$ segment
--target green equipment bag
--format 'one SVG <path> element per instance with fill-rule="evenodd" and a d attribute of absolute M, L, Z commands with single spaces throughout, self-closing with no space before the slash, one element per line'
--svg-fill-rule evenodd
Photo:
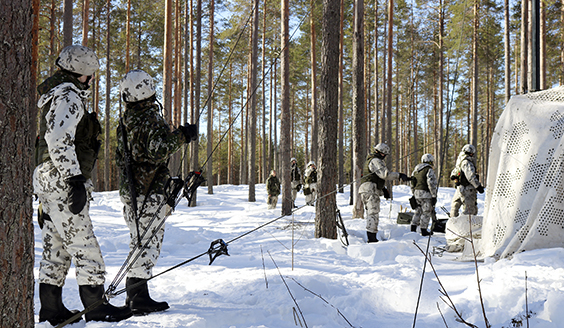
<path fill-rule="evenodd" d="M 408 225 L 406 224 L 411 224 L 412 218 L 414 214 L 413 212 L 404 212 L 402 213 L 398 213 L 397 222 L 397 224 L 403 224 Z"/>

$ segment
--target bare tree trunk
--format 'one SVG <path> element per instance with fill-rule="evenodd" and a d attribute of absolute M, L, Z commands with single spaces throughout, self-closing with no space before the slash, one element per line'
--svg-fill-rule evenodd
<path fill-rule="evenodd" d="M 193 102 L 192 97 L 192 67 L 193 62 L 192 53 L 192 0 L 185 0 L 185 11 L 184 50 L 184 88 L 183 92 L 184 98 L 184 102 L 183 123 L 187 125 L 188 119 L 189 105 L 189 98 L 191 102 Z M 182 155 L 184 159 L 182 170 L 183 177 L 187 176 L 190 170 L 190 165 L 187 152 L 189 152 L 188 146 L 183 146 Z"/>
<path fill-rule="evenodd" d="M 266 2 L 265 0 L 263 12 L 263 16 L 262 47 L 262 80 L 261 78 L 262 84 L 262 145 L 263 143 L 262 152 L 262 165 L 259 167 L 263 168 L 262 182 L 265 183 L 268 177 L 270 168 L 267 157 L 267 148 L 269 148 L 270 142 L 268 145 L 266 144 L 268 139 L 266 133 L 266 67 L 266 25 L 267 9 Z"/>
<path fill-rule="evenodd" d="M 202 11 L 202 0 L 197 0 L 196 11 L 196 48 L 195 71 L 196 75 L 193 80 L 194 82 L 194 106 L 192 106 L 192 124 L 196 124 L 199 130 L 199 121 L 201 82 L 201 41 L 202 33 L 201 29 Z M 191 170 L 195 171 L 200 169 L 199 164 L 199 141 L 196 140 L 190 143 L 191 151 Z M 195 193 L 189 206 L 194 208 L 197 204 L 197 193 Z M 209 181 L 206 183 L 214 183 Z"/>
<path fill-rule="evenodd" d="M 388 37 L 387 52 L 388 56 L 387 61 L 387 93 L 386 120 L 387 120 L 386 127 L 386 140 L 385 140 L 392 151 L 394 149 L 392 139 L 392 76 L 393 42 L 393 18 L 394 2 L 393 0 L 389 0 L 388 15 Z M 397 158 L 397 154 L 390 154 L 393 156 L 387 156 L 387 162 L 388 168 L 393 167 L 391 166 L 393 159 Z M 391 187 L 389 191 L 392 191 Z"/>
<path fill-rule="evenodd" d="M 311 74 L 311 103 L 312 123 L 311 150 L 311 159 L 314 161 L 318 161 L 318 124 L 317 101 L 317 84 L 316 65 L 317 67 L 316 58 L 316 40 L 315 21 L 314 17 L 315 13 L 315 0 L 310 0 L 311 11 L 310 12 L 310 46 L 311 50 L 310 52 Z"/>
<path fill-rule="evenodd" d="M 375 107 L 374 114 L 374 145 L 379 144 L 379 132 L 381 123 L 379 116 L 379 65 L 378 58 L 379 60 L 378 52 L 379 54 L 378 41 L 378 5 L 377 0 L 374 5 L 374 109 Z M 371 138 L 373 136 L 368 136 Z"/>
<path fill-rule="evenodd" d="M 209 21 L 209 42 L 208 65 L 208 88 L 207 129 L 207 167 L 206 178 L 208 182 L 208 194 L 213 194 L 213 159 L 212 155 L 213 143 L 213 105 L 212 107 L 213 70 L 214 26 L 214 6 L 215 2 L 214 0 L 210 0 Z"/>
<path fill-rule="evenodd" d="M 73 44 L 73 39 L 72 41 L 73 33 L 73 0 L 64 0 L 63 7 L 63 47 L 65 47 Z"/>
<path fill-rule="evenodd" d="M 335 150 L 337 146 L 337 127 L 339 76 L 339 27 L 335 22 L 340 21 L 340 0 L 323 0 L 322 41 L 321 69 L 320 76 L 320 101 L 319 160 L 318 200 L 316 204 L 316 224 L 315 237 L 337 239 L 335 217 L 337 208 L 335 190 L 337 171 L 337 160 Z"/>
<path fill-rule="evenodd" d="M 474 22 L 473 45 L 472 55 L 473 61 L 472 69 L 473 75 L 472 82 L 471 113 L 471 118 L 470 127 L 471 131 L 470 136 L 470 144 L 477 146 L 478 144 L 478 125 L 477 121 L 478 109 L 478 34 L 479 20 L 478 16 L 479 4 L 479 0 L 475 0 L 474 5 Z"/>
<path fill-rule="evenodd" d="M 339 169 L 338 173 L 339 175 L 338 182 L 339 192 L 344 193 L 343 187 L 345 183 L 344 160 L 344 119 L 343 96 L 343 55 L 344 41 L 343 37 L 344 31 L 344 0 L 340 0 L 340 13 L 339 22 L 340 20 L 339 29 L 339 69 L 338 76 L 339 80 L 338 91 L 338 102 L 339 106 L 338 111 L 338 149 L 338 165 Z"/>
<path fill-rule="evenodd" d="M 256 124 L 257 116 L 256 112 L 257 104 L 257 98 L 255 90 L 257 86 L 258 58 L 258 44 L 259 10 L 259 0 L 254 0 L 254 16 L 251 56 L 250 79 L 250 89 L 251 95 L 249 117 L 249 142 L 248 146 L 249 150 L 248 157 L 248 181 L 249 187 L 248 202 L 255 202 L 256 200 L 255 193 L 256 175 Z"/>
<path fill-rule="evenodd" d="M 0 196 L 2 200 L 2 208 L 0 216 L 0 260 L 2 267 L 0 277 L 0 327 L 34 327 L 34 233 L 32 199 L 33 189 L 31 180 L 33 169 L 32 147 L 35 133 L 34 116 L 37 110 L 35 106 L 35 80 L 31 80 L 36 68 L 33 61 L 33 34 L 38 32 L 34 27 L 31 14 L 38 9 L 38 2 L 13 0 L 0 0 L 4 22 L 0 27 L 1 42 L 3 45 L 0 49 L 0 115 L 2 122 L 0 133 L 0 157 L 2 161 Z"/>
<path fill-rule="evenodd" d="M 540 76 L 539 75 L 540 81 L 540 90 L 544 90 L 547 88 L 546 69 L 547 71 L 546 64 L 546 59 L 547 55 L 546 48 L 546 4 L 543 0 L 539 2 L 540 18 L 539 26 L 540 30 L 539 34 L 540 36 L 540 51 L 539 58 L 540 66 L 539 70 Z"/>
<path fill-rule="evenodd" d="M 509 102 L 511 95 L 511 63 L 510 32 L 509 21 L 510 15 L 509 0 L 504 0 L 504 11 L 505 29 L 504 33 L 505 37 L 504 41 L 505 59 L 505 103 Z"/>
<path fill-rule="evenodd" d="M 521 69 L 520 74 L 520 80 L 519 93 L 524 94 L 528 92 L 528 47 L 528 43 L 529 37 L 528 33 L 529 21 L 529 0 L 522 0 L 521 9 L 521 51 L 520 56 L 521 60 L 520 65 Z"/>
<path fill-rule="evenodd" d="M 444 29 L 444 11 L 443 2 L 444 1 L 440 0 L 439 7 L 439 46 L 438 50 L 439 52 L 439 56 L 438 99 L 439 130 L 438 137 L 438 152 L 435 154 L 436 158 L 439 158 L 438 163 L 436 163 L 436 171 L 438 176 L 441 176 L 442 169 L 444 161 L 444 152 L 443 152 L 445 141 L 443 138 L 443 132 L 444 128 L 443 124 L 444 106 L 444 55 L 443 49 Z"/>
<path fill-rule="evenodd" d="M 291 118 L 290 107 L 289 63 L 289 0 L 281 0 L 281 47 L 282 51 L 281 58 L 281 124 L 280 133 L 281 131 L 280 141 L 280 162 L 281 168 L 280 172 L 282 188 L 282 202 L 281 215 L 290 215 L 292 211 L 292 204 L 290 178 L 291 135 L 290 130 L 291 129 L 290 122 Z"/>
<path fill-rule="evenodd" d="M 173 51 L 172 36 L 172 7 L 173 5 L 172 0 L 165 0 L 165 15 L 164 38 L 163 61 L 163 102 L 164 118 L 168 124 L 172 124 L 172 55 Z"/>
<path fill-rule="evenodd" d="M 110 172 L 110 161 L 111 157 L 110 142 L 110 118 L 111 114 L 110 97 L 111 90 L 110 51 L 110 38 L 111 6 L 111 1 L 107 0 L 107 22 L 106 45 L 106 91 L 105 118 L 104 159 L 104 191 L 108 191 L 111 190 Z"/>
<path fill-rule="evenodd" d="M 229 78 L 229 87 L 228 120 L 229 124 L 228 155 L 227 181 L 228 184 L 233 184 L 233 144 L 232 111 L 232 77 L 233 65 L 231 61 L 230 65 Z"/>
<path fill-rule="evenodd" d="M 279 155 L 280 150 L 278 142 L 277 123 L 278 112 L 277 107 L 277 94 L 278 96 L 276 85 L 277 87 L 277 60 L 275 57 L 274 62 L 274 71 L 273 88 L 274 93 L 273 102 L 274 102 L 273 109 L 273 116 L 274 136 L 273 142 L 274 148 L 274 169 L 278 172 L 281 165 Z M 287 164 L 290 165 L 289 158 Z"/>
<path fill-rule="evenodd" d="M 82 20 L 83 18 L 82 24 L 82 45 L 87 47 L 88 43 L 89 21 L 89 0 L 85 0 L 83 1 L 83 5 Z"/>
<path fill-rule="evenodd" d="M 364 28 L 364 5 L 363 0 L 356 0 L 354 12 L 352 71 L 352 81 L 353 133 L 353 166 L 354 206 L 352 212 L 353 218 L 362 218 L 364 215 L 364 207 L 359 195 L 360 179 L 362 176 L 363 167 L 366 159 L 366 125 L 364 93 Z"/>

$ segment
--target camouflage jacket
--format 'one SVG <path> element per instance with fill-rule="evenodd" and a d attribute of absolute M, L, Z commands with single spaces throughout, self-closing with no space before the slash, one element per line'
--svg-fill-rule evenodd
<path fill-rule="evenodd" d="M 280 194 L 280 182 L 278 178 L 278 177 L 272 175 L 267 179 L 266 186 L 268 195 L 277 196 Z"/>
<path fill-rule="evenodd" d="M 180 130 L 171 131 L 169 126 L 160 113 L 160 106 L 151 100 L 132 104 L 127 104 L 123 119 L 126 131 L 129 148 L 133 162 L 132 169 L 138 195 L 148 195 L 149 193 L 164 194 L 164 187 L 170 175 L 167 165 L 169 157 L 177 151 L 187 140 Z M 116 161 L 120 171 L 120 195 L 129 197 L 129 189 L 127 181 L 123 150 L 122 134 L 118 126 L 117 134 L 118 144 L 116 152 Z"/>
<path fill-rule="evenodd" d="M 437 179 L 434 171 L 431 165 L 427 163 L 419 163 L 414 169 L 411 176 L 417 179 L 412 180 L 412 184 L 411 188 L 413 195 L 417 198 L 430 198 L 437 197 Z"/>
<path fill-rule="evenodd" d="M 100 144 L 98 137 L 101 127 L 94 113 L 87 113 L 84 103 L 90 94 L 86 86 L 78 81 L 76 76 L 66 71 L 58 71 L 37 87 L 41 96 L 38 102 L 38 106 L 41 110 L 40 121 L 40 131 L 36 144 L 35 161 L 37 165 L 48 160 L 52 161 L 63 179 L 82 174 L 89 179 L 95 162 Z"/>

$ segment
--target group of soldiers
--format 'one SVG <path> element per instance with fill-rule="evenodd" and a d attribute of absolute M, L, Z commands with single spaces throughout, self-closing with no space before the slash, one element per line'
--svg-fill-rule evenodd
<path fill-rule="evenodd" d="M 126 144 L 118 142 L 116 159 L 120 172 L 120 197 L 124 205 L 123 214 L 130 231 L 130 258 L 126 282 L 127 296 L 125 305 L 118 307 L 109 303 L 104 290 L 106 270 L 99 244 L 95 236 L 89 212 L 89 203 L 94 188 L 91 177 L 101 143 L 98 138 L 102 128 L 95 113 L 88 113 L 85 103 L 90 94 L 89 87 L 99 66 L 98 58 L 93 50 L 81 45 L 74 45 L 63 48 L 55 63 L 58 70 L 38 86 L 40 115 L 40 131 L 36 141 L 33 187 L 40 203 L 38 219 L 42 232 L 43 250 L 39 273 L 40 322 L 48 321 L 54 326 L 73 318 L 80 311 L 67 309 L 62 301 L 62 289 L 72 261 L 75 265 L 80 298 L 85 308 L 91 308 L 85 314 L 86 321 L 101 321 L 116 322 L 137 315 L 166 310 L 170 306 L 165 302 L 157 302 L 150 297 L 147 284 L 160 253 L 164 234 L 164 225 L 158 224 L 164 219 L 172 204 L 165 204 L 165 185 L 170 176 L 167 166 L 169 157 L 183 145 L 198 138 L 197 125 L 187 124 L 172 130 L 162 116 L 162 106 L 158 103 L 152 77 L 142 70 L 134 70 L 127 73 L 120 82 L 120 95 L 125 104 L 123 119 L 124 129 L 118 130 L 118 140 L 126 140 Z M 129 188 L 126 171 L 134 176 L 135 190 Z M 81 321 L 80 316 L 72 322 Z M 139 257 L 133 252 L 142 252 Z M 127 163 L 125 157 L 132 159 Z"/>
<path fill-rule="evenodd" d="M 170 176 L 167 165 L 170 156 L 182 146 L 198 138 L 197 126 L 189 123 L 172 129 L 162 116 L 162 107 L 157 99 L 152 77 L 142 70 L 131 70 L 120 80 L 120 95 L 125 104 L 122 122 L 124 128 L 118 130 L 118 146 L 116 152 L 116 161 L 120 171 L 120 197 L 124 206 L 123 213 L 130 232 L 130 253 L 126 283 L 127 296 L 125 306 L 117 307 L 107 301 L 104 289 L 106 270 L 100 247 L 95 236 L 89 212 L 89 205 L 94 187 L 91 178 L 101 144 L 98 137 L 102 129 L 95 113 L 89 113 L 85 104 L 90 94 L 89 87 L 99 66 L 98 58 L 94 51 L 85 46 L 73 45 L 64 48 L 54 64 L 60 69 L 38 86 L 40 115 L 40 131 L 36 141 L 33 186 L 40 204 L 38 219 L 42 231 L 43 249 L 39 272 L 40 323 L 46 321 L 56 325 L 73 318 L 78 311 L 67 309 L 62 301 L 62 289 L 72 261 L 75 265 L 80 298 L 85 308 L 91 308 L 85 315 L 86 321 L 120 321 L 133 316 L 166 310 L 170 306 L 165 302 L 157 302 L 150 297 L 147 283 L 160 254 L 164 233 L 164 219 L 174 204 L 166 199 L 165 186 Z M 433 169 L 434 157 L 429 154 L 423 155 L 421 164 L 417 165 L 410 179 L 406 174 L 388 171 L 384 160 L 391 150 L 382 143 L 377 145 L 366 161 L 359 191 L 366 210 L 366 226 L 368 242 L 377 242 L 380 196 L 390 197 L 384 183 L 391 180 L 414 181 L 412 189 L 418 205 L 413 221 L 412 231 L 420 226 L 421 234 L 427 235 L 429 220 L 433 217 L 437 194 L 437 182 Z M 476 191 L 484 192 L 475 172 L 475 147 L 466 144 L 460 154 L 452 178 L 458 184 L 451 213 L 456 216 L 462 203 L 467 214 L 476 214 Z M 303 186 L 306 204 L 314 205 L 317 195 L 317 170 L 313 160 L 307 164 L 303 179 L 296 158 L 291 158 L 291 184 L 294 207 L 297 194 Z M 273 170 L 267 182 L 269 208 L 275 208 L 280 192 L 280 182 Z"/>
<path fill-rule="evenodd" d="M 305 198 L 306 205 L 314 206 L 317 196 L 317 169 L 314 161 L 310 161 L 307 165 L 302 181 L 302 176 L 301 171 L 298 166 L 296 158 L 291 158 L 291 169 L 290 178 L 291 184 L 292 206 L 297 209 L 295 202 L 298 193 L 302 188 L 302 183 L 303 181 L 303 191 Z M 280 182 L 276 175 L 275 170 L 272 170 L 270 175 L 266 182 L 266 187 L 268 195 L 268 209 L 275 209 L 280 193 Z"/>

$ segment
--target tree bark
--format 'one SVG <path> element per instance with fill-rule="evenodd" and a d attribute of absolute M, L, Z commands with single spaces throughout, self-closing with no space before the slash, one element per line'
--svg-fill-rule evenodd
<path fill-rule="evenodd" d="M 317 67 L 316 58 L 316 42 L 315 17 L 314 19 L 315 11 L 315 0 L 310 0 L 311 11 L 310 12 L 310 46 L 311 50 L 310 52 L 311 74 L 311 102 L 312 124 L 311 151 L 311 160 L 318 161 L 318 120 L 317 97 L 317 80 L 316 65 Z"/>
<path fill-rule="evenodd" d="M 69 46 L 73 44 L 72 35 L 73 37 L 73 0 L 64 0 L 63 7 L 63 47 Z"/>
<path fill-rule="evenodd" d="M 476 147 L 477 147 L 478 143 L 478 125 L 477 121 L 478 109 L 478 34 L 479 20 L 478 16 L 479 4 L 479 0 L 474 0 L 474 29 L 473 38 L 472 61 L 473 61 L 472 70 L 473 75 L 472 80 L 472 89 L 471 106 L 470 139 L 470 143 Z"/>
<path fill-rule="evenodd" d="M 192 124 L 196 124 L 199 129 L 200 94 L 201 90 L 201 36 L 202 4 L 202 0 L 196 0 L 196 47 L 195 51 L 196 55 L 195 64 L 194 93 L 194 104 L 192 107 Z M 198 139 L 190 143 L 191 151 L 191 170 L 194 171 L 200 170 L 199 163 L 199 139 Z M 195 207 L 197 203 L 197 191 L 191 200 L 190 207 Z"/>
<path fill-rule="evenodd" d="M 213 94 L 213 60 L 214 38 L 214 10 L 215 2 L 214 0 L 210 0 L 209 21 L 209 41 L 208 64 L 208 78 L 207 123 L 207 168 L 206 177 L 208 190 L 208 194 L 213 194 L 213 159 L 212 155 L 213 143 L 213 104 L 212 100 Z"/>
<path fill-rule="evenodd" d="M 339 66 L 338 79 L 339 77 L 338 94 L 339 113 L 338 120 L 338 166 L 339 170 L 338 185 L 338 189 L 340 193 L 344 193 L 345 176 L 344 167 L 344 119 L 343 96 L 344 91 L 343 88 L 343 67 L 344 45 L 344 40 L 343 36 L 344 32 L 344 0 L 340 0 L 340 13 L 339 22 L 340 20 L 339 29 Z"/>
<path fill-rule="evenodd" d="M 282 204 L 281 215 L 290 215 L 292 212 L 292 204 L 290 178 L 291 139 L 291 124 L 290 101 L 289 68 L 289 0 L 281 0 L 281 47 L 282 51 L 281 58 L 281 113 L 280 117 L 281 123 L 280 134 L 280 157 L 282 193 Z"/>
<path fill-rule="evenodd" d="M 319 128 L 318 199 L 316 203 L 316 221 L 315 238 L 337 239 L 335 219 L 337 207 L 335 190 L 337 174 L 337 158 L 336 154 L 339 105 L 338 101 L 339 79 L 339 43 L 340 38 L 339 25 L 334 23 L 340 21 L 340 0 L 323 0 L 322 39 L 320 83 L 320 96 L 319 101 L 320 107 Z"/>
<path fill-rule="evenodd" d="M 352 212 L 353 218 L 362 218 L 364 215 L 364 207 L 359 195 L 360 179 L 362 176 L 363 167 L 366 159 L 366 125 L 365 108 L 364 85 L 364 4 L 363 0 L 356 0 L 354 12 L 354 25 L 352 67 L 352 87 L 353 127 L 353 168 L 354 206 Z"/>
<path fill-rule="evenodd" d="M 0 199 L 2 199 L 2 209 L 0 213 L 0 260 L 2 267 L 0 277 L 0 327 L 34 327 L 34 233 L 32 199 L 33 190 L 32 185 L 33 160 L 32 153 L 34 132 L 33 119 L 35 111 L 35 80 L 32 80 L 32 72 L 37 68 L 32 64 L 33 50 L 33 25 L 32 16 L 33 10 L 31 1 L 12 0 L 0 0 L 4 22 L 0 27 L 0 39 L 2 46 L 0 50 L 0 116 L 2 120 L 2 127 L 0 131 L 0 157 L 2 161 L 0 173 Z"/>
<path fill-rule="evenodd" d="M 529 0 L 522 0 L 521 9 L 521 46 L 520 59 L 521 57 L 520 66 L 521 67 L 520 76 L 519 93 L 524 94 L 528 92 L 528 44 L 529 36 L 528 29 L 529 25 L 528 21 L 529 13 Z"/>
<path fill-rule="evenodd" d="M 248 202 L 256 202 L 255 192 L 256 174 L 256 137 L 257 105 L 257 97 L 256 93 L 257 85 L 258 59 L 258 38 L 259 16 L 259 0 L 254 0 L 253 29 L 251 56 L 250 79 L 250 105 L 248 129 L 249 131 L 249 142 L 248 146 L 249 150 L 248 155 L 248 183 L 249 187 Z"/>
<path fill-rule="evenodd" d="M 111 156 L 110 133 L 110 124 L 111 108 L 110 104 L 111 96 L 111 92 L 110 49 L 110 40 L 111 32 L 110 34 L 111 12 L 111 1 L 107 0 L 107 22 L 106 45 L 106 77 L 105 81 L 106 89 L 105 119 L 104 158 L 104 191 L 108 191 L 111 190 L 110 172 L 111 174 L 110 165 Z"/>
<path fill-rule="evenodd" d="M 510 15 L 509 0 L 504 0 L 504 17 L 505 25 L 504 36 L 505 36 L 504 40 L 505 62 L 505 103 L 509 102 L 511 95 L 511 75 L 510 77 L 511 71 L 511 65 L 510 30 L 509 23 Z"/>
<path fill-rule="evenodd" d="M 84 0 L 83 3 L 83 8 L 82 19 L 83 17 L 82 26 L 82 45 L 84 46 L 88 46 L 88 42 L 89 22 L 89 5 L 90 1 L 88 0 Z M 129 24 L 128 27 L 129 29 Z"/>

